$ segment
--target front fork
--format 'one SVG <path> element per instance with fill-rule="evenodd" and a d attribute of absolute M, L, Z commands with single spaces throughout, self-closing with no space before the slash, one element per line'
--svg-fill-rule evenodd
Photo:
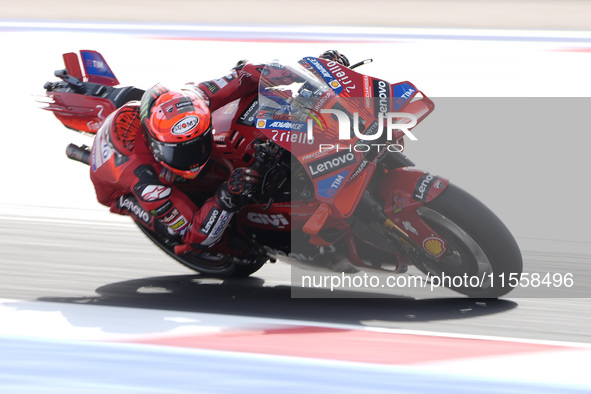
<path fill-rule="evenodd" d="M 400 254 L 409 262 L 416 265 L 436 265 L 438 260 L 446 249 L 446 241 L 420 218 L 417 209 L 436 198 L 443 192 L 449 183 L 447 179 L 441 178 L 419 170 L 410 168 L 415 165 L 401 153 L 386 155 L 380 160 L 387 170 L 382 177 L 378 180 L 379 184 L 365 192 L 355 212 L 355 217 L 359 220 L 373 222 L 375 232 L 381 233 L 391 240 Z M 435 242 L 441 247 L 435 250 L 432 246 Z"/>
<path fill-rule="evenodd" d="M 356 219 L 365 222 L 374 236 L 378 236 L 384 239 L 392 252 L 400 253 L 407 261 L 415 265 L 432 264 L 436 264 L 436 258 L 425 251 L 421 246 L 410 237 L 408 233 L 399 226 L 385 214 L 383 205 L 366 191 L 363 196 L 354 215 Z M 406 271 L 407 265 L 400 261 L 394 273 L 402 273 Z M 348 239 L 348 246 L 352 255 L 356 255 L 353 242 Z M 356 234 L 362 239 L 371 234 Z M 365 242 L 374 243 L 375 239 L 371 242 L 367 238 Z"/>

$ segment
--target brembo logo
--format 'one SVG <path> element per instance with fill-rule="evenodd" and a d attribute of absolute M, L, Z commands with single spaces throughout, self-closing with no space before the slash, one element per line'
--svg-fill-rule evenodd
<path fill-rule="evenodd" d="M 196 116 L 189 116 L 177 122 L 172 128 L 171 131 L 172 134 L 177 135 L 187 134 L 197 126 L 199 122 L 199 118 Z"/>
<path fill-rule="evenodd" d="M 308 165 L 312 178 L 316 178 L 321 176 L 326 173 L 334 171 L 347 166 L 356 162 L 354 153 L 350 152 L 340 152 L 335 154 L 314 162 Z"/>

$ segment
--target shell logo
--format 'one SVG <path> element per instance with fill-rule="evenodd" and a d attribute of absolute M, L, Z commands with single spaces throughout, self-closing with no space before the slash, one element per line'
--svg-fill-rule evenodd
<path fill-rule="evenodd" d="M 257 128 L 263 128 L 267 125 L 266 124 L 265 120 L 258 120 L 257 124 Z"/>
<path fill-rule="evenodd" d="M 330 86 L 333 88 L 337 88 L 341 86 L 339 82 L 335 80 L 334 80 L 330 82 Z"/>
<path fill-rule="evenodd" d="M 444 246 L 444 242 L 440 238 L 434 237 L 428 237 L 430 238 L 426 238 L 423 242 L 423 248 L 429 253 L 435 256 L 435 257 L 439 257 L 447 250 Z"/>

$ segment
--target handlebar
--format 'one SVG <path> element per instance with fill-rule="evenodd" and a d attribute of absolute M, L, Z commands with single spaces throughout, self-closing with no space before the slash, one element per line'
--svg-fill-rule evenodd
<path fill-rule="evenodd" d="M 255 152 L 254 156 L 255 160 L 250 168 L 256 171 L 260 172 L 266 164 L 268 159 L 272 156 L 276 156 L 278 151 L 278 147 L 270 142 L 271 141 L 260 142 L 260 140 L 256 140 L 253 145 Z"/>
<path fill-rule="evenodd" d="M 254 156 L 255 160 L 251 166 L 249 167 L 252 169 L 258 172 L 260 172 L 264 166 L 266 162 L 267 155 L 266 152 L 259 148 L 262 145 L 255 145 L 255 154 Z"/>
<path fill-rule="evenodd" d="M 279 148 L 280 147 L 267 140 L 266 142 L 258 143 L 256 140 L 253 144 L 255 151 L 254 156 L 255 160 L 250 168 L 260 173 L 261 173 L 270 158 L 276 158 Z M 248 197 L 258 204 L 262 209 L 267 210 L 272 204 L 274 200 L 271 196 L 265 205 L 258 201 L 255 195 L 255 192 L 248 194 Z M 266 173 L 262 181 L 258 196 L 262 196 L 264 193 L 264 189 L 266 177 Z"/>

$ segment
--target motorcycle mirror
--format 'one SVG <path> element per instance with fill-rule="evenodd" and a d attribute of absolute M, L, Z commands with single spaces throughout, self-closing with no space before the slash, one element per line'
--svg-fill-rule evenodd
<path fill-rule="evenodd" d="M 365 64 L 367 64 L 373 62 L 373 59 L 366 59 L 364 60 L 359 62 L 349 67 L 351 69 L 353 69 Z"/>

